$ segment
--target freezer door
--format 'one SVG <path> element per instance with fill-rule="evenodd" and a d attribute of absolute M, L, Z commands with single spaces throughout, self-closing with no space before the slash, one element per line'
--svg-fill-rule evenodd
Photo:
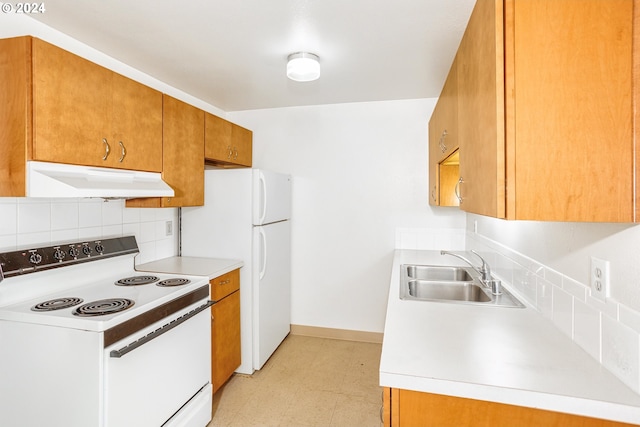
<path fill-rule="evenodd" d="M 291 176 L 274 172 L 258 169 L 253 169 L 253 225 L 263 225 L 289 219 L 291 218 Z"/>
<path fill-rule="evenodd" d="M 291 314 L 291 281 L 290 277 L 291 267 L 290 232 L 290 221 L 284 221 L 254 228 L 253 305 L 253 327 L 254 369 L 260 369 L 279 345 L 290 332 Z"/>

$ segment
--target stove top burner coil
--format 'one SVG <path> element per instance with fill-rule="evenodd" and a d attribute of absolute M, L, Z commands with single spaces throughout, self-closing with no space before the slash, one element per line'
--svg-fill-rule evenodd
<path fill-rule="evenodd" d="M 119 286 L 135 286 L 149 284 L 155 282 L 159 280 L 159 278 L 155 276 L 133 276 L 131 277 L 124 278 L 116 281 L 115 284 Z"/>
<path fill-rule="evenodd" d="M 63 309 L 75 306 L 83 302 L 83 298 L 71 297 L 62 297 L 41 302 L 31 307 L 31 311 L 51 311 Z"/>
<path fill-rule="evenodd" d="M 127 309 L 131 307 L 135 304 L 132 300 L 124 298 L 114 298 L 110 299 L 106 299 L 94 301 L 84 304 L 73 311 L 74 316 L 88 317 L 106 315 L 116 313 Z"/>
<path fill-rule="evenodd" d="M 159 282 L 156 284 L 157 286 L 166 287 L 180 286 L 185 285 L 190 283 L 190 279 L 180 278 L 171 278 L 169 279 L 163 280 Z"/>

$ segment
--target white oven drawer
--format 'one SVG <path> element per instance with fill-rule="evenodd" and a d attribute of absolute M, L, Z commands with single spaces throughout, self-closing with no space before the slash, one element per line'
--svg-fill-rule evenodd
<path fill-rule="evenodd" d="M 170 322 L 203 305 L 207 300 L 195 303 L 183 310 L 167 317 L 132 335 L 115 343 L 104 350 L 105 375 L 105 427 L 135 426 L 140 427 L 159 427 L 169 420 L 180 408 L 188 402 L 210 383 L 211 374 L 210 369 L 210 333 L 211 327 L 210 308 L 206 308 L 174 327 Z M 111 357 L 115 349 L 119 357 Z M 158 330 L 164 326 L 166 332 Z M 145 339 L 146 335 L 154 339 Z"/>

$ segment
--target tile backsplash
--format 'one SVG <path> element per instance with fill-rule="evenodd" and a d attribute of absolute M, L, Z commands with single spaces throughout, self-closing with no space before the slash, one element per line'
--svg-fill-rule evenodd
<path fill-rule="evenodd" d="M 141 253 L 136 258 L 137 264 L 176 255 L 178 251 L 178 208 L 125 208 L 125 200 L 84 199 L 0 198 L 0 252 L 9 251 L 25 248 L 86 239 L 93 239 L 131 235 L 135 236 Z M 167 236 L 167 221 L 171 222 L 172 234 Z"/>
<path fill-rule="evenodd" d="M 503 245 L 476 233 L 466 232 L 466 250 L 474 249 L 485 257 L 495 275 L 512 287 L 520 297 L 524 299 L 544 317 L 553 323 L 556 327 L 637 393 L 640 393 L 640 314 L 611 297 L 604 302 L 592 297 L 589 285 L 578 282 Z"/>

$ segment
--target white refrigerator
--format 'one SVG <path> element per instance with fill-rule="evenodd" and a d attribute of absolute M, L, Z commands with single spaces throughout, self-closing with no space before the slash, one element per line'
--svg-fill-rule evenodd
<path fill-rule="evenodd" d="M 244 260 L 244 265 L 240 271 L 241 336 L 242 363 L 236 372 L 248 374 L 260 369 L 290 331 L 291 313 L 291 234 L 290 229 L 291 207 L 291 176 L 259 169 L 210 169 L 205 171 L 205 202 L 203 207 L 182 208 L 181 233 L 181 252 L 183 256 L 226 258 Z"/>

